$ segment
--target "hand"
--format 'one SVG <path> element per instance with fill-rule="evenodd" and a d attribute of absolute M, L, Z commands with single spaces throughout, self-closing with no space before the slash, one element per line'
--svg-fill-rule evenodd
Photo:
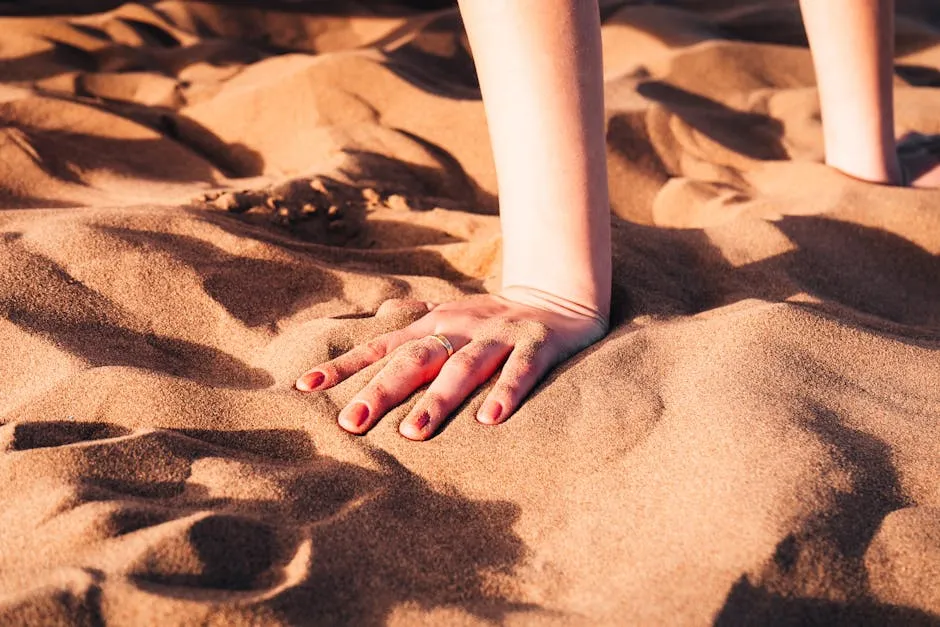
<path fill-rule="evenodd" d="M 296 389 L 306 392 L 327 389 L 389 355 L 389 361 L 338 415 L 339 426 L 353 434 L 364 434 L 385 414 L 401 403 L 420 387 L 430 382 L 428 389 L 399 427 L 401 435 L 413 440 L 426 440 L 433 435 L 448 416 L 477 388 L 503 366 L 497 382 L 478 411 L 477 420 L 485 424 L 499 424 L 506 420 L 545 374 L 557 364 L 597 341 L 606 334 L 608 325 L 606 318 L 588 308 L 536 289 L 516 286 L 508 288 L 498 295 L 481 295 L 435 306 L 409 301 L 386 301 L 379 310 L 379 316 L 396 307 L 419 305 L 428 309 L 428 313 L 408 327 L 385 334 L 305 373 L 296 383 Z M 434 338 L 434 334 L 441 334 L 453 345 L 454 353 L 450 357 L 444 342 Z"/>

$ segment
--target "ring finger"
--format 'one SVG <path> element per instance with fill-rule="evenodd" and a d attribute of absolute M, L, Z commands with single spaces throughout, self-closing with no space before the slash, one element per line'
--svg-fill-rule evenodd
<path fill-rule="evenodd" d="M 340 413 L 338 421 L 341 427 L 352 433 L 359 434 L 365 433 L 386 413 L 399 404 L 420 387 L 435 378 L 449 356 L 449 352 L 442 341 L 430 335 L 425 337 L 405 343 L 394 351 L 389 361 Z M 459 346 L 454 346 L 455 350 L 467 343 L 464 339 Z"/>

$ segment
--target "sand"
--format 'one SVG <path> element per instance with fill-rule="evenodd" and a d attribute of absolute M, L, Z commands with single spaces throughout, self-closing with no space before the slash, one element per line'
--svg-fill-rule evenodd
<path fill-rule="evenodd" d="M 608 337 L 555 370 L 508 423 L 494 429 L 474 422 L 479 393 L 427 444 L 405 441 L 396 430 L 414 398 L 361 438 L 338 430 L 335 415 L 375 368 L 327 392 L 302 395 L 291 384 L 301 371 L 408 320 L 407 314 L 374 315 L 385 298 L 443 300 L 498 287 L 500 247 L 494 170 L 472 63 L 455 9 L 339 2 L 2 3 L 0 29 L 0 624 L 253 624 L 670 624 L 940 624 L 940 192 L 882 187 L 851 180 L 822 165 L 822 138 L 811 61 L 794 2 L 604 2 L 604 36 L 615 257 L 614 324 Z M 898 3 L 897 134 L 940 147 L 940 12 L 927 0 Z"/>

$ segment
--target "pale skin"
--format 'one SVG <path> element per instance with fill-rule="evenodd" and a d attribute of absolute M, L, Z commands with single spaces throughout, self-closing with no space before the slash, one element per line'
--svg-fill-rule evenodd
<path fill-rule="evenodd" d="M 827 164 L 854 178 L 881 184 L 926 187 L 940 187 L 940 172 L 936 158 L 928 154 L 905 156 L 906 162 L 899 160 L 895 137 L 892 81 L 894 48 L 894 0 L 801 0 L 800 5 L 817 75 Z"/>
<path fill-rule="evenodd" d="M 506 421 L 551 368 L 604 337 L 610 322 L 611 252 L 600 27 L 597 0 L 460 0 L 459 5 L 474 55 L 489 126 L 498 180 L 503 247 L 503 287 L 501 291 L 437 305 L 415 301 L 388 301 L 379 308 L 379 316 L 400 306 L 425 314 L 405 328 L 382 335 L 304 373 L 295 384 L 303 392 L 325 390 L 388 356 L 388 362 L 339 413 L 338 424 L 349 433 L 363 434 L 425 384 L 429 386 L 399 426 L 400 434 L 412 440 L 427 440 L 478 387 L 498 375 L 476 414 L 478 422 L 492 426 Z M 891 0 L 801 0 L 817 70 L 824 121 L 827 163 L 852 177 L 879 183 L 900 184 L 903 177 L 894 142 L 891 94 Z M 452 356 L 434 334 L 446 336 L 455 351 Z"/>

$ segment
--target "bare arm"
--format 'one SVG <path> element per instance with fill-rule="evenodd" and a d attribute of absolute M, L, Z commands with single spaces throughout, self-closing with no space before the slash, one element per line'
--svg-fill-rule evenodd
<path fill-rule="evenodd" d="M 427 440 L 473 391 L 497 373 L 497 381 L 478 410 L 477 419 L 486 425 L 504 422 L 552 367 L 605 336 L 608 325 L 611 279 L 610 221 L 607 182 L 599 13 L 597 0 L 461 0 L 460 6 L 474 52 L 488 118 L 498 176 L 503 237 L 503 289 L 496 295 L 479 295 L 433 307 L 415 323 L 379 337 L 307 372 L 295 384 L 305 392 L 327 389 L 388 355 L 390 360 L 338 415 L 339 424 L 350 433 L 363 434 L 425 383 L 429 388 L 398 427 L 405 438 Z M 425 308 L 423 303 L 412 301 L 384 304 L 378 314 L 398 306 Z"/>
<path fill-rule="evenodd" d="M 521 285 L 537 288 L 569 299 L 607 317 L 610 303 L 610 221 L 605 148 L 605 129 L 599 12 L 596 0 L 460 0 L 460 7 L 473 51 L 489 123 L 498 178 L 503 238 L 504 286 Z"/>

